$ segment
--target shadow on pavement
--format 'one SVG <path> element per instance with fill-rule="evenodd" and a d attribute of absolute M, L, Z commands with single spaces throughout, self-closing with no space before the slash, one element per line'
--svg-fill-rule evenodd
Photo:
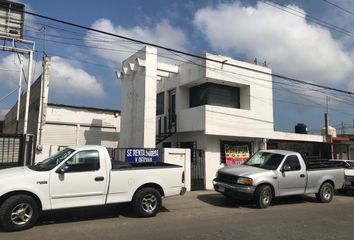
<path fill-rule="evenodd" d="M 36 226 L 45 225 L 56 224 L 73 222 L 77 222 L 93 220 L 104 219 L 125 217 L 128 218 L 139 218 L 134 212 L 134 211 L 129 204 L 120 204 L 122 205 L 101 206 L 87 207 L 83 208 L 60 210 L 56 210 L 45 212 L 43 212 Z M 169 212 L 169 210 L 162 206 L 160 212 Z"/>
<path fill-rule="evenodd" d="M 201 194 L 197 196 L 197 199 L 211 205 L 219 207 L 230 208 L 240 207 L 249 208 L 256 208 L 256 207 L 253 201 L 241 200 L 236 200 L 232 198 L 223 196 L 222 194 Z M 308 202 L 317 202 L 316 198 L 311 196 L 303 195 L 298 195 L 296 196 L 281 197 L 279 198 L 273 199 L 271 205 L 274 206 L 280 205 L 297 204 Z"/>

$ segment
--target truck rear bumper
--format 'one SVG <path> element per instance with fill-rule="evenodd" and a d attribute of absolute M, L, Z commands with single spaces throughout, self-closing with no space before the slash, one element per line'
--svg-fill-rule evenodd
<path fill-rule="evenodd" d="M 248 200 L 253 198 L 254 194 L 256 188 L 253 186 L 249 186 L 237 184 L 232 184 L 221 182 L 214 178 L 213 183 L 215 191 L 219 192 L 225 195 L 236 198 L 237 199 L 246 199 Z"/>
<path fill-rule="evenodd" d="M 180 193 L 181 196 L 185 194 L 186 192 L 186 187 L 182 187 Z"/>

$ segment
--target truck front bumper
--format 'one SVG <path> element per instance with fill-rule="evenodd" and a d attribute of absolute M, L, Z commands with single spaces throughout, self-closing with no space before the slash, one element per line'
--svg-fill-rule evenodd
<path fill-rule="evenodd" d="M 354 190 L 354 178 L 352 177 L 346 177 L 345 180 L 343 187 L 344 190 Z"/>
<path fill-rule="evenodd" d="M 215 191 L 219 192 L 227 196 L 229 196 L 238 199 L 245 199 L 249 200 L 253 198 L 256 187 L 252 186 L 248 186 L 239 184 L 233 184 L 217 181 L 219 180 L 215 179 L 214 178 L 213 183 Z"/>

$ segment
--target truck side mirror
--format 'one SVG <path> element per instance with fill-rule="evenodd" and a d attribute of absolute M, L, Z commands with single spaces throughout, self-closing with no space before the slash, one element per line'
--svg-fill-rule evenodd
<path fill-rule="evenodd" d="M 282 169 L 282 171 L 285 171 L 283 172 L 287 171 L 291 171 L 292 169 L 293 168 L 289 165 L 284 165 Z"/>
<path fill-rule="evenodd" d="M 63 174 L 69 170 L 69 166 L 68 165 L 64 165 L 66 166 L 61 167 L 55 171 L 57 172 L 55 173 L 62 174 Z"/>

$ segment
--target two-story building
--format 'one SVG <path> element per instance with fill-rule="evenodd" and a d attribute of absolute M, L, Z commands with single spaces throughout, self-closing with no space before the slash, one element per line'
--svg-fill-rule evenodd
<path fill-rule="evenodd" d="M 220 55 L 205 54 L 205 58 L 193 59 L 180 65 L 163 64 L 158 61 L 156 48 L 146 47 L 123 62 L 123 69 L 119 76 L 122 81 L 121 137 L 120 141 L 121 147 L 154 147 L 156 142 L 157 147 L 175 147 L 192 149 L 192 188 L 202 188 L 211 189 L 214 176 L 220 166 L 240 163 L 249 158 L 251 154 L 258 150 L 267 148 L 267 141 L 276 140 L 278 144 L 290 141 L 299 146 L 309 142 L 314 143 L 323 143 L 323 136 L 280 132 L 274 132 L 272 79 L 271 69 L 266 67 L 239 61 Z M 130 142 L 124 145 L 124 138 L 130 138 Z M 316 151 L 312 145 L 309 151 Z"/>

